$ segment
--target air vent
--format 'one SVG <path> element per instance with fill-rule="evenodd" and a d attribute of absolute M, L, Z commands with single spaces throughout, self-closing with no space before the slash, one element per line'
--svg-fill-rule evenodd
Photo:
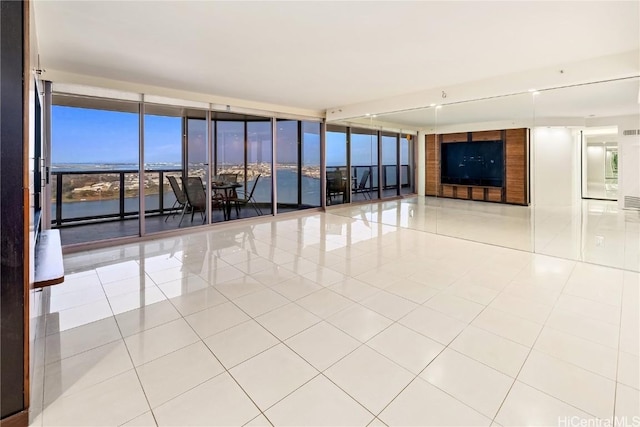
<path fill-rule="evenodd" d="M 633 209 L 640 210 L 640 197 L 634 196 L 625 196 L 624 201 L 624 208 L 627 209 Z"/>
<path fill-rule="evenodd" d="M 640 135 L 640 129 L 629 129 L 627 130 L 623 130 L 623 135 L 626 136 L 631 136 Z"/>

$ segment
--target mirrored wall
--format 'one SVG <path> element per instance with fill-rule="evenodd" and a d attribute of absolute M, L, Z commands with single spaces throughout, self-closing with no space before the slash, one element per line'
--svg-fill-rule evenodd
<path fill-rule="evenodd" d="M 424 108 L 378 115 L 377 120 L 403 127 L 421 130 L 419 144 L 423 144 L 424 154 L 419 165 L 421 197 L 373 206 L 355 206 L 337 213 L 419 230 L 563 258 L 640 271 L 640 214 L 634 201 L 640 196 L 640 138 L 635 130 L 640 128 L 639 78 L 628 78 L 547 90 L 533 90 L 513 95 L 430 106 Z"/>

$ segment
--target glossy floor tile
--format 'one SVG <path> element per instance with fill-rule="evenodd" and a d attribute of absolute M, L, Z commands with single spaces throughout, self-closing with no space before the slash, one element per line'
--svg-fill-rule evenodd
<path fill-rule="evenodd" d="M 604 232 L 599 224 L 584 228 L 578 256 L 549 220 L 563 217 L 522 208 L 416 199 L 332 208 L 327 212 L 263 218 L 200 232 L 66 255 L 67 282 L 42 291 L 42 317 L 35 322 L 42 332 L 37 351 L 38 367 L 33 378 L 31 425 L 213 425 L 236 426 L 303 425 L 334 426 L 434 425 L 481 426 L 557 425 L 561 417 L 577 417 L 585 423 L 638 415 L 640 347 L 640 274 L 633 270 L 636 254 L 627 244 L 622 255 L 615 253 L 615 234 L 605 235 L 605 251 L 590 246 L 591 236 Z M 624 216 L 627 242 L 633 242 L 633 215 L 607 210 L 591 214 L 602 219 Z M 612 265 L 612 253 L 623 257 Z M 531 234 L 531 223 L 542 228 Z"/>

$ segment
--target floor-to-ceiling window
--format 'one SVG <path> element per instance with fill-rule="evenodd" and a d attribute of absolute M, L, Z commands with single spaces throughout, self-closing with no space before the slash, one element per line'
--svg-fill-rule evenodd
<path fill-rule="evenodd" d="M 358 201 L 378 199 L 379 178 L 378 167 L 378 133 L 374 130 L 351 128 L 351 175 L 352 201 Z"/>
<path fill-rule="evenodd" d="M 300 159 L 301 175 L 300 179 L 301 185 L 301 207 L 320 207 L 322 202 L 320 174 L 321 136 L 321 124 L 318 122 L 301 121 L 302 132 L 301 153 Z"/>
<path fill-rule="evenodd" d="M 348 203 L 350 199 L 350 189 L 351 175 L 349 169 L 348 152 L 348 129 L 344 127 L 328 125 L 326 131 L 325 151 L 326 163 L 326 204 L 329 205 Z"/>
<path fill-rule="evenodd" d="M 139 103 L 107 99 L 79 97 L 54 94 L 51 114 L 51 164 L 52 190 L 51 210 L 52 226 L 61 229 L 61 237 L 63 245 L 75 244 L 128 236 L 137 236 L 139 232 L 139 197 L 140 193 L 139 176 Z"/>
<path fill-rule="evenodd" d="M 398 174 L 399 170 L 398 163 L 398 134 L 383 133 L 381 137 L 381 168 L 382 174 L 381 179 L 382 183 L 381 194 L 382 197 L 392 197 L 398 195 L 399 185 L 399 178 Z"/>
<path fill-rule="evenodd" d="M 147 234 L 177 228 L 180 221 L 186 205 L 182 189 L 183 165 L 183 120 L 180 108 L 150 104 L 145 106 L 144 129 L 145 203 L 145 210 L 150 213 L 145 219 L 145 227 Z M 186 221 L 184 225 L 190 225 L 191 221 Z"/>
<path fill-rule="evenodd" d="M 271 169 L 272 155 L 272 123 L 270 118 L 219 112 L 212 112 L 212 123 L 214 138 L 212 142 L 214 157 L 214 180 L 219 182 L 232 181 L 238 184 L 238 188 L 232 191 L 212 190 L 229 199 L 221 204 L 230 203 L 231 207 L 227 220 L 272 214 L 272 173 Z M 214 222 L 218 218 L 214 213 Z"/>
<path fill-rule="evenodd" d="M 278 212 L 282 212 L 320 206 L 321 202 L 320 193 L 320 123 L 314 122 L 305 122 L 293 120 L 277 120 L 276 158 L 277 204 Z"/>

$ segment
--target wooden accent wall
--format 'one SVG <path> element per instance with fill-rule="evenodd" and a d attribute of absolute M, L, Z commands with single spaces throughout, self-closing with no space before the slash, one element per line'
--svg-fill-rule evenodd
<path fill-rule="evenodd" d="M 523 205 L 528 204 L 528 189 L 527 138 L 528 134 L 527 129 L 511 129 L 506 131 L 505 152 L 505 199 L 506 203 L 517 204 Z"/>
<path fill-rule="evenodd" d="M 425 142 L 425 158 L 426 176 L 425 195 L 432 196 L 524 205 L 528 205 L 528 129 L 522 128 L 520 129 L 496 130 L 435 135 L 426 135 Z M 499 187 L 441 184 L 440 179 L 441 169 L 440 148 L 443 143 L 493 141 L 503 140 L 504 146 L 504 162 L 505 168 L 503 186 Z"/>
<path fill-rule="evenodd" d="M 437 196 L 439 191 L 439 185 L 440 177 L 439 144 L 436 143 L 436 135 L 426 135 L 426 148 L 425 152 L 426 156 L 426 180 L 425 191 L 427 196 Z"/>

